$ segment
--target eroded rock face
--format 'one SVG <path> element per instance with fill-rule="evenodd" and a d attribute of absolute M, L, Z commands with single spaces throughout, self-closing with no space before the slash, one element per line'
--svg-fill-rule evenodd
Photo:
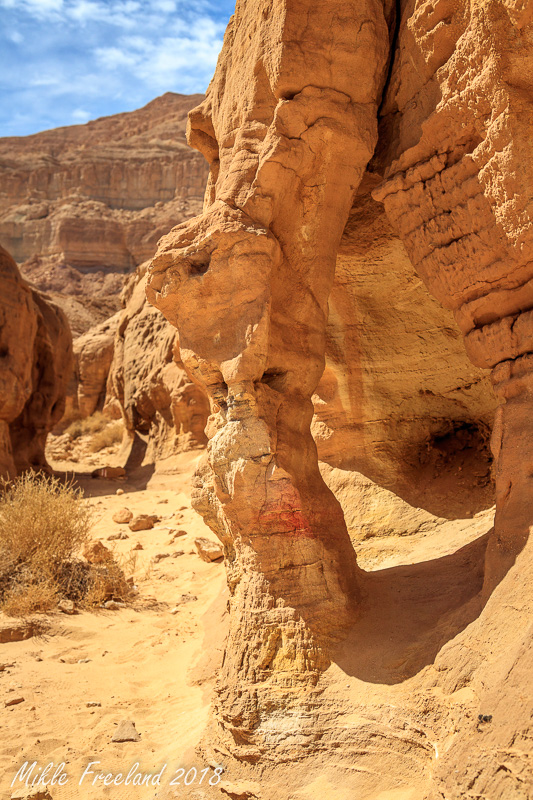
<path fill-rule="evenodd" d="M 467 353 L 476 366 L 492 369 L 492 379 L 500 405 L 495 422 L 492 447 L 497 461 L 495 534 L 488 551 L 486 589 L 491 589 L 523 546 L 533 519 L 525 498 L 530 494 L 531 362 L 533 327 L 531 319 L 533 272 L 531 257 L 533 240 L 532 205 L 533 166 L 528 153 L 532 131 L 531 74 L 533 8 L 528 3 L 448 4 L 441 1 L 430 8 L 410 4 L 402 11 L 390 78 L 382 108 L 380 142 L 375 165 L 385 171 L 386 181 L 374 194 L 397 229 L 412 262 L 431 293 L 452 312 L 463 335 Z"/>
<path fill-rule="evenodd" d="M 0 277 L 1 281 L 0 322 L 1 351 L 0 378 L 0 417 L 1 421 L 0 474 L 11 477 L 28 468 L 41 469 L 47 466 L 44 453 L 47 434 L 63 415 L 67 388 L 72 367 L 72 340 L 67 320 L 61 310 L 40 293 L 31 289 L 21 277 L 16 264 L 6 251 L 0 248 Z"/>
<path fill-rule="evenodd" d="M 128 282 L 123 295 L 124 309 L 118 316 L 118 324 L 114 338 L 112 360 L 107 381 L 104 413 L 110 416 L 122 415 L 130 442 L 140 433 L 146 441 L 141 457 L 145 463 L 161 462 L 183 451 L 206 446 L 206 437 L 204 432 L 209 406 L 204 390 L 189 379 L 180 359 L 178 333 L 146 299 L 145 287 L 146 281 L 145 270 L 141 268 Z"/>
<path fill-rule="evenodd" d="M 348 627 L 357 611 L 358 570 L 340 507 L 321 479 L 310 426 L 313 410 L 311 399 L 323 371 L 328 297 L 333 279 L 336 253 L 353 197 L 375 145 L 377 105 L 384 80 L 389 35 L 381 3 L 368 2 L 351 6 L 341 2 L 321 4 L 286 2 L 251 4 L 240 2 L 229 26 L 217 71 L 204 103 L 190 114 L 189 142 L 203 151 L 211 166 L 203 215 L 164 236 L 149 272 L 147 296 L 179 330 L 182 361 L 190 373 L 205 387 L 213 408 L 207 429 L 209 465 L 200 477 L 194 504 L 224 543 L 231 594 L 231 626 L 219 696 L 218 711 L 236 746 L 256 758 L 273 735 L 271 729 L 278 705 L 286 708 L 287 696 L 275 703 L 269 682 L 281 686 L 312 685 L 328 658 L 323 647 Z"/>
<path fill-rule="evenodd" d="M 158 238 L 172 226 L 200 211 L 207 171 L 204 159 L 185 144 L 186 113 L 203 97 L 168 93 L 139 110 L 96 120 L 87 124 L 47 131 L 27 137 L 0 138 L 0 240 L 21 265 L 22 272 L 37 288 L 50 294 L 68 315 L 74 335 L 80 335 L 118 310 L 124 275 L 154 254 Z"/>
<path fill-rule="evenodd" d="M 487 371 L 474 366 L 468 358 L 452 314 L 431 296 L 413 268 L 402 242 L 387 219 L 382 205 L 370 197 L 380 178 L 367 173 L 356 194 L 337 254 L 335 277 L 329 299 L 329 313 L 326 332 L 326 367 L 313 398 L 315 414 L 312 429 L 320 460 L 335 468 L 358 472 L 416 506 L 438 515 L 464 516 L 493 504 L 489 442 L 496 402 Z M 470 471 L 463 463 L 465 454 L 472 463 Z M 465 480 L 468 474 L 475 475 L 475 481 Z"/>
<path fill-rule="evenodd" d="M 77 338 L 74 344 L 74 379 L 72 387 L 73 393 L 70 399 L 72 412 L 77 413 L 82 417 L 91 416 L 97 409 L 102 407 L 104 403 L 109 372 L 113 359 L 115 338 L 121 315 L 120 311 L 99 325 L 91 328 L 88 332 Z"/>
<path fill-rule="evenodd" d="M 421 714 L 434 715 L 435 739 L 453 743 L 437 764 L 424 727 L 419 770 L 431 775 L 420 795 L 449 798 L 472 788 L 472 776 L 456 777 L 468 740 L 437 693 L 456 694 L 471 683 L 487 702 L 496 700 L 509 664 L 495 675 L 480 665 L 496 640 L 505 641 L 507 631 L 494 607 L 527 580 L 517 569 L 496 590 L 482 613 L 481 605 L 523 545 L 529 524 L 530 457 L 529 291 L 531 251 L 531 162 L 523 155 L 531 126 L 530 97 L 531 9 L 522 3 L 406 3 L 396 16 L 391 4 L 280 2 L 238 3 L 208 97 L 190 116 L 190 141 L 206 155 L 211 167 L 203 215 L 165 236 L 150 269 L 147 296 L 179 330 L 183 363 L 211 397 L 208 455 L 197 477 L 194 504 L 224 545 L 231 596 L 231 629 L 218 691 L 217 712 L 229 751 L 252 762 L 271 751 L 296 758 L 308 744 L 350 743 L 357 755 L 373 750 L 374 739 L 383 736 L 404 765 L 409 712 L 395 712 L 393 689 L 376 727 L 366 722 L 335 730 L 335 697 L 318 701 L 311 688 L 328 662 L 328 645 L 355 620 L 350 657 L 337 663 L 366 683 L 414 681 Z M 498 397 L 505 400 L 494 426 L 493 449 L 497 462 L 497 514 L 483 578 L 484 541 L 415 569 L 364 577 L 357 567 L 339 507 L 318 476 L 315 447 L 308 432 L 315 395 L 314 433 L 323 456 L 339 471 L 323 470 L 349 494 L 351 488 L 338 468 L 358 468 L 395 490 L 404 478 L 399 453 L 409 457 L 430 436 L 445 449 L 485 439 L 494 405 L 481 371 L 491 367 Z M 371 188 L 399 235 L 388 239 L 401 274 L 383 269 L 389 280 L 383 308 L 376 308 L 376 288 L 364 296 L 365 286 L 379 283 L 379 247 L 370 242 L 358 253 L 359 240 L 369 236 L 364 210 Z M 387 342 L 380 349 L 389 358 L 399 349 L 394 386 L 370 371 L 372 347 L 352 319 L 367 314 L 370 329 L 381 313 Z M 483 793 L 500 771 L 497 745 L 508 749 L 516 739 L 503 725 L 492 737 L 493 751 L 474 777 Z M 399 660 L 391 654 L 400 597 L 406 601 Z M 444 311 L 428 300 L 404 260 L 406 255 Z M 520 655 L 508 657 L 523 670 L 526 637 L 508 634 Z M 354 196 L 376 141 L 374 120 L 380 120 L 377 148 L 354 204 Z M 451 312 L 463 333 L 472 367 L 461 354 Z M 376 677 L 376 667 L 390 660 L 398 675 Z M 437 596 L 433 619 L 424 621 L 424 599 Z M 432 520 L 419 513 L 405 524 L 418 530 Z M 520 778 L 498 790 L 497 798 L 512 797 Z M 411 310 L 403 339 L 401 303 Z M 454 569 L 461 573 L 461 594 L 456 596 Z M 320 383 L 327 340 L 330 360 Z M 335 256 L 339 283 L 331 290 Z M 472 622 L 477 651 L 468 645 Z M 374 641 L 360 661 L 357 650 Z M 373 265 L 364 263 L 373 248 Z"/>

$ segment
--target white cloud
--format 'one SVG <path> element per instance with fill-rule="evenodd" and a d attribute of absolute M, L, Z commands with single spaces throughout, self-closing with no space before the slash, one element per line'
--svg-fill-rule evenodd
<path fill-rule="evenodd" d="M 83 123 L 88 121 L 92 117 L 91 112 L 81 108 L 76 108 L 72 113 L 72 118 L 78 122 L 82 122 Z"/>
<path fill-rule="evenodd" d="M 63 9 L 63 0 L 0 0 L 0 6 L 8 9 L 12 9 L 16 8 L 19 12 L 25 12 L 40 18 L 55 15 Z"/>
<path fill-rule="evenodd" d="M 0 136 L 22 134 L 136 108 L 166 91 L 186 92 L 204 92 L 214 71 L 226 23 L 234 8 L 234 0 L 0 0 L 2 23 L 0 27 Z"/>

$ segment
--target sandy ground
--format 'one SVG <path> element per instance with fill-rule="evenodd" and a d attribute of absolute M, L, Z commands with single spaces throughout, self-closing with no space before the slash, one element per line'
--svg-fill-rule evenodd
<path fill-rule="evenodd" d="M 165 777 L 168 782 L 179 767 L 209 768 L 204 781 L 213 775 L 213 768 L 199 763 L 193 752 L 206 723 L 213 680 L 220 660 L 225 628 L 225 576 L 223 564 L 202 562 L 194 546 L 195 536 L 214 537 L 190 506 L 188 486 L 195 458 L 189 458 L 181 475 L 166 478 L 173 487 L 159 490 L 138 488 L 130 482 L 80 479 L 95 513 L 94 536 L 127 560 L 137 542 L 144 548 L 136 553 L 134 575 L 139 594 L 133 608 L 73 615 L 53 614 L 46 617 L 48 628 L 42 635 L 0 646 L 0 662 L 6 665 L 0 676 L 1 715 L 0 720 L 1 797 L 11 797 L 10 784 L 23 762 L 64 764 L 69 781 L 50 790 L 54 799 L 111 797 L 115 800 L 130 800 L 131 796 L 153 797 L 155 788 L 91 785 L 94 775 L 88 775 L 79 787 L 79 780 L 90 761 L 101 762 L 90 768 L 97 772 L 126 773 L 138 761 L 141 773 L 158 773 L 166 763 Z M 112 513 L 125 506 L 135 513 L 157 514 L 163 517 L 154 529 L 135 533 L 112 521 Z M 120 720 L 133 720 L 142 739 L 138 742 L 112 743 L 111 739 Z M 209 659 L 191 676 L 194 666 L 202 657 L 205 636 L 209 634 Z M 182 550 L 184 554 L 154 562 L 155 555 Z M 109 542 L 107 536 L 125 530 L 129 539 Z M 171 530 L 188 531 L 171 544 Z M 21 696 L 25 702 L 5 708 L 4 703 Z M 187 594 L 198 599 L 179 604 L 181 596 Z M 117 496 L 119 486 L 125 494 Z"/>
<path fill-rule="evenodd" d="M 131 565 L 131 551 L 137 554 L 133 572 L 138 595 L 133 607 L 67 616 L 58 612 L 45 617 L 47 628 L 42 634 L 0 645 L 0 796 L 11 798 L 22 784 L 12 781 L 23 763 L 38 762 L 33 775 L 50 763 L 67 775 L 66 783 L 49 788 L 52 799 L 125 800 L 209 799 L 229 796 L 208 785 L 218 766 L 224 766 L 223 782 L 253 781 L 261 799 L 271 800 L 425 800 L 432 772 L 459 730 L 471 730 L 472 741 L 479 741 L 478 713 L 484 701 L 475 682 L 444 695 L 432 676 L 444 642 L 452 642 L 478 618 L 474 600 L 480 587 L 482 555 L 493 514 L 490 508 L 468 520 L 451 520 L 423 534 L 380 537 L 359 543 L 358 558 L 373 586 L 360 622 L 336 655 L 317 689 L 321 710 L 317 749 L 312 759 L 282 767 L 272 764 L 245 773 L 236 765 L 198 747 L 206 728 L 227 625 L 224 564 L 202 562 L 193 544 L 197 535 L 216 540 L 190 506 L 190 482 L 199 454 L 184 454 L 171 475 L 142 469 L 133 480 L 113 481 L 77 475 L 95 515 L 93 534 Z M 111 520 L 114 512 L 122 507 L 162 517 L 154 529 L 135 533 Z M 111 741 L 121 720 L 133 720 L 141 741 L 116 743 Z M 159 786 L 133 784 L 134 776 L 158 775 L 163 770 Z M 108 536 L 124 530 L 130 538 L 111 542 Z M 303 706 L 301 719 L 290 720 L 295 730 L 306 722 Z M 117 783 L 106 786 L 98 774 L 109 775 Z M 19 622 L 2 618 L 0 630 Z M 172 531 L 188 531 L 173 541 Z M 4 706 L 20 696 L 24 702 Z M 197 598 L 180 602 L 182 594 Z M 130 785 L 119 782 L 129 774 Z"/>

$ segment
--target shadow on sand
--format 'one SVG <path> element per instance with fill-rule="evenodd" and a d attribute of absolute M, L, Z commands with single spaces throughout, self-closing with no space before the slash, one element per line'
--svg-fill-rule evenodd
<path fill-rule="evenodd" d="M 332 658 L 345 673 L 370 683 L 395 684 L 408 679 L 433 662 L 440 649 L 480 615 L 484 604 L 480 595 L 483 583 L 485 552 L 490 532 L 453 553 L 434 560 L 364 573 L 364 597 L 359 620 Z"/>

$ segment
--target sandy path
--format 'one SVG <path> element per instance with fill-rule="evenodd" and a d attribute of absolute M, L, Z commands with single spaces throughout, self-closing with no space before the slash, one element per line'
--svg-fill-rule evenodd
<path fill-rule="evenodd" d="M 154 788 L 91 785 L 92 774 L 77 785 L 90 760 L 101 762 L 92 769 L 125 774 L 138 760 L 141 772 L 157 773 L 165 763 L 167 780 L 179 766 L 203 769 L 193 751 L 202 734 L 207 717 L 214 674 L 220 661 L 225 622 L 225 573 L 222 563 L 203 563 L 193 546 L 196 535 L 214 538 L 188 501 L 190 470 L 172 479 L 173 489 L 141 490 L 124 483 L 125 494 L 116 496 L 117 483 L 85 480 L 86 486 L 105 493 L 88 500 L 95 510 L 94 536 L 126 558 L 136 543 L 141 543 L 134 574 L 140 597 L 134 608 L 66 616 L 59 613 L 47 616 L 49 631 L 41 637 L 0 645 L 0 663 L 15 664 L 0 672 L 0 764 L 2 797 L 11 797 L 10 783 L 24 761 L 37 761 L 39 766 L 64 763 L 69 782 L 51 789 L 53 799 L 111 797 L 115 800 L 154 796 Z M 153 530 L 133 533 L 125 526 L 112 522 L 113 511 L 126 506 L 136 513 L 156 513 L 164 518 Z M 133 720 L 141 736 L 141 742 L 111 743 L 118 721 Z M 189 673 L 202 654 L 205 635 L 210 639 L 209 658 L 192 678 Z M 182 594 L 192 594 L 198 599 L 180 605 L 177 614 L 170 614 Z M 153 563 L 154 555 L 184 550 L 184 554 Z M 107 536 L 124 530 L 130 538 L 108 543 Z M 188 530 L 171 545 L 169 528 Z M 23 702 L 4 709 L 4 702 L 21 695 Z M 88 702 L 101 703 L 95 707 L 87 707 Z"/>

